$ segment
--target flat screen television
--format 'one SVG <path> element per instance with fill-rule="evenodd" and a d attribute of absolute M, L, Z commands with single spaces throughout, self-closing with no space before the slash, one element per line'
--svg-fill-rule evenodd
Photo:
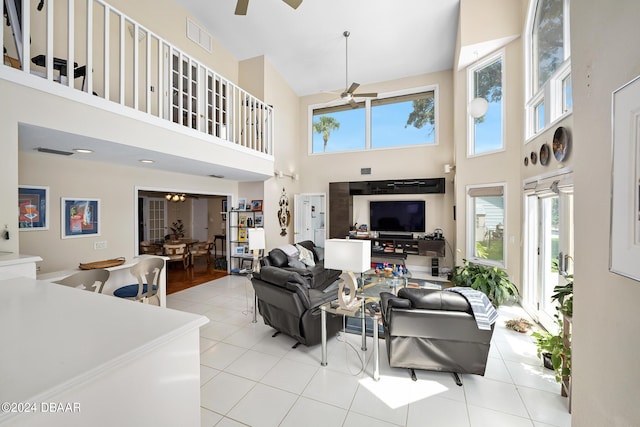
<path fill-rule="evenodd" d="M 425 232 L 425 200 L 419 200 L 407 201 L 403 200 L 395 200 L 391 201 L 370 201 L 370 230 L 375 231 L 398 232 Z"/>

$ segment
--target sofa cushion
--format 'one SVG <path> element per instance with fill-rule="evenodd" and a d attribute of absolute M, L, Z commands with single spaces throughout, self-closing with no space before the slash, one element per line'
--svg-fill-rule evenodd
<path fill-rule="evenodd" d="M 316 262 L 323 262 L 324 260 L 324 248 L 317 246 L 316 245 L 313 249 L 313 252 L 315 256 Z"/>
<path fill-rule="evenodd" d="M 287 256 L 281 249 L 275 248 L 269 252 L 270 265 L 277 267 L 284 267 L 288 266 L 289 261 Z"/>
<path fill-rule="evenodd" d="M 316 247 L 314 243 L 310 240 L 306 240 L 297 243 L 296 246 L 301 246 L 308 250 L 312 252 L 314 256 L 314 262 L 318 263 L 319 259 L 316 256 L 314 249 Z"/>
<path fill-rule="evenodd" d="M 302 285 L 306 288 L 309 288 L 309 282 L 299 274 L 297 272 L 275 267 L 265 267 L 260 270 L 258 278 L 263 281 L 268 282 L 283 288 L 290 288 L 289 283 Z"/>
<path fill-rule="evenodd" d="M 466 299 L 461 295 L 434 289 L 425 289 L 403 288 L 398 293 L 398 297 L 406 298 L 411 301 L 411 307 L 419 309 L 442 310 L 467 312 L 471 313 L 471 309 Z"/>
<path fill-rule="evenodd" d="M 290 267 L 300 269 L 305 269 L 307 266 L 301 261 L 297 259 L 291 259 L 290 261 L 289 259 L 288 266 Z"/>

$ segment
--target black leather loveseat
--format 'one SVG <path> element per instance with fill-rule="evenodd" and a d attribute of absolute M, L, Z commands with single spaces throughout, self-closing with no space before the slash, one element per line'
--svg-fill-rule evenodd
<path fill-rule="evenodd" d="M 290 336 L 299 341 L 294 347 L 300 343 L 310 346 L 320 343 L 321 339 L 321 311 L 320 306 L 325 303 L 337 299 L 337 288 L 333 287 L 329 288 L 324 291 L 312 288 L 309 283 L 309 278 L 301 276 L 298 272 L 272 266 L 264 266 L 260 271 L 253 274 L 252 282 L 257 298 L 259 312 L 263 318 L 265 323 L 278 331 Z M 342 325 L 342 316 L 327 313 L 327 336 L 333 335 L 339 331 Z"/>
<path fill-rule="evenodd" d="M 458 374 L 462 373 L 484 375 L 493 331 L 493 324 L 488 331 L 479 329 L 472 308 L 465 297 L 455 292 L 426 289 L 403 288 L 399 291 L 397 296 L 390 293 L 381 293 L 381 305 L 388 357 L 390 366 L 412 369 L 411 376 L 415 379 L 414 369 L 420 369 L 449 372 L 453 373 L 457 384 L 462 385 Z"/>
<path fill-rule="evenodd" d="M 272 249 L 266 256 L 261 259 L 261 267 L 271 266 L 298 273 L 306 279 L 311 288 L 319 290 L 324 290 L 338 279 L 343 271 L 324 268 L 324 253 L 323 248 L 316 247 L 312 241 L 308 240 L 297 243 L 301 246 L 312 252 L 315 265 L 310 267 L 306 266 L 295 267 L 291 266 L 289 257 L 282 249 L 276 248 Z"/>

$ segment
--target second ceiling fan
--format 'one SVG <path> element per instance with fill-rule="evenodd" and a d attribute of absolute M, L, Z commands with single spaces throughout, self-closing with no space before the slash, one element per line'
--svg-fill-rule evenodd
<path fill-rule="evenodd" d="M 357 108 L 357 104 L 354 99 L 356 97 L 371 97 L 375 98 L 379 95 L 376 93 L 354 93 L 361 84 L 354 82 L 349 86 L 348 73 L 348 39 L 350 35 L 350 31 L 344 31 L 343 35 L 345 38 L 345 90 L 340 95 L 341 99 L 348 101 L 353 108 Z"/>
<path fill-rule="evenodd" d="M 249 0 L 238 0 L 236 5 L 235 14 L 236 15 L 246 15 L 247 13 L 248 6 Z M 284 2 L 294 9 L 296 9 L 299 7 L 303 0 L 283 0 Z"/>

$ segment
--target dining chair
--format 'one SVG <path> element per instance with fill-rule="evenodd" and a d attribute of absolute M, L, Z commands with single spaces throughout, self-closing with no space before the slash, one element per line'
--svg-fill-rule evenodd
<path fill-rule="evenodd" d="M 53 282 L 65 286 L 72 287 L 97 293 L 102 293 L 104 286 L 110 275 L 109 270 L 99 269 L 94 269 L 92 270 L 83 270 L 66 277 L 60 280 Z"/>
<path fill-rule="evenodd" d="M 140 244 L 140 254 L 155 255 L 163 255 L 163 251 L 161 246 L 157 244 L 153 243 L 149 241 L 141 241 Z"/>
<path fill-rule="evenodd" d="M 123 286 L 115 290 L 113 294 L 117 297 L 148 303 L 150 299 L 156 297 L 160 306 L 160 302 L 158 293 L 160 286 L 160 280 L 162 271 L 164 267 L 164 259 L 157 257 L 150 257 L 139 260 L 139 262 L 131 267 L 130 272 L 137 280 L 137 283 Z"/>
<path fill-rule="evenodd" d="M 205 242 L 201 242 L 194 244 L 190 252 L 191 258 L 191 265 L 194 266 L 196 257 L 206 257 L 207 266 L 211 263 L 211 251 L 213 248 L 214 244 L 212 240 Z"/>
<path fill-rule="evenodd" d="M 186 269 L 189 263 L 189 255 L 187 250 L 187 246 L 185 243 L 173 244 L 169 244 L 165 243 L 163 246 L 164 252 L 164 256 L 169 258 L 168 262 L 175 262 L 179 261 L 183 263 L 183 268 Z"/>

